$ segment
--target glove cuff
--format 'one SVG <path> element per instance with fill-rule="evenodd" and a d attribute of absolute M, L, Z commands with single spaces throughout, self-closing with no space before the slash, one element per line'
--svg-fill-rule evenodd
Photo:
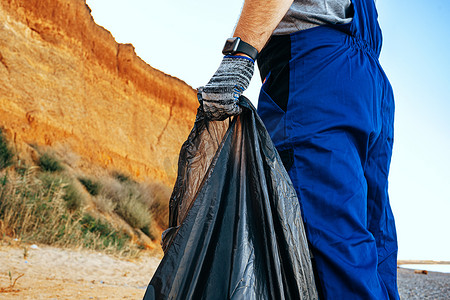
<path fill-rule="evenodd" d="M 252 64 L 256 63 L 254 62 L 256 61 L 251 58 L 246 56 L 240 55 L 227 55 L 223 57 L 226 58 L 231 58 L 246 59 L 254 63 Z"/>
<path fill-rule="evenodd" d="M 244 90 L 248 87 L 254 72 L 254 61 L 250 58 L 242 56 L 233 56 L 229 55 L 224 57 L 219 67 L 214 75 L 204 88 L 204 93 L 233 93 L 237 89 L 240 95 L 235 95 L 233 98 L 237 99 Z"/>

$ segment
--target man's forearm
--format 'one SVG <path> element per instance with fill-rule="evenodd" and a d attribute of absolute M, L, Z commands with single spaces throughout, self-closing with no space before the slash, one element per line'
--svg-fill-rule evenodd
<path fill-rule="evenodd" d="M 235 55 L 230 57 L 226 55 L 222 60 L 222 62 L 218 69 L 211 79 L 205 86 L 198 89 L 199 100 L 201 99 L 202 107 L 206 117 L 211 120 L 221 121 L 231 116 L 240 114 L 242 110 L 239 104 L 239 99 L 241 95 L 247 88 L 250 82 L 254 72 L 255 59 L 249 59 Z M 267 42 L 274 30 L 288 10 L 294 0 L 245 0 L 243 9 L 234 33 L 234 37 L 240 37 L 244 42 L 248 43 L 254 47 L 260 52 Z M 251 57 L 247 54 L 231 51 L 227 47 L 224 53 L 240 54 Z M 246 51 L 244 47 L 241 51 Z"/>
<path fill-rule="evenodd" d="M 246 0 L 243 7 L 240 17 L 233 36 L 235 37 L 239 37 L 244 41 L 250 44 L 260 52 L 281 20 L 286 13 L 293 2 L 293 0 Z"/>

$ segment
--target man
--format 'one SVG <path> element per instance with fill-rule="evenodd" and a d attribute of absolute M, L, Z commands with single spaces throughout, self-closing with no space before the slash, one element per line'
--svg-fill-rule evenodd
<path fill-rule="evenodd" d="M 240 39 L 229 39 L 223 51 L 226 55 L 217 71 L 206 86 L 199 89 L 204 109 L 211 119 L 221 120 L 241 112 L 237 99 L 247 87 L 253 74 L 255 57 L 258 52 L 258 64 L 263 81 L 258 106 L 258 110 L 279 152 L 298 194 L 315 267 L 316 282 L 322 299 L 399 299 L 396 282 L 397 243 L 395 226 L 387 192 L 389 167 L 392 150 L 394 105 L 392 89 L 378 61 L 381 45 L 381 37 L 374 0 L 265 0 L 246 0 L 233 36 Z"/>

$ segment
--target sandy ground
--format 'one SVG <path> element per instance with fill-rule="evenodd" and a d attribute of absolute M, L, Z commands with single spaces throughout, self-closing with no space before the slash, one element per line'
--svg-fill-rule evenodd
<path fill-rule="evenodd" d="M 8 246 L 0 245 L 0 299 L 142 299 L 147 285 L 160 262 L 161 254 L 143 254 L 140 258 L 131 260 L 121 259 L 91 251 L 64 249 L 39 245 L 35 250 L 29 245 L 23 245 Z M 402 300 L 429 299 L 450 299 L 450 274 L 430 272 L 426 275 L 409 270 L 399 268 L 399 289 Z M 17 281 L 13 288 L 9 288 L 11 283 L 9 273 L 13 281 L 23 274 Z M 23 246 L 27 248 L 27 256 L 25 259 Z"/>
<path fill-rule="evenodd" d="M 160 261 L 160 257 L 153 257 L 149 255 L 142 255 L 139 259 L 128 260 L 120 259 L 103 254 L 82 250 L 62 249 L 39 245 L 37 249 L 32 249 L 28 244 L 27 259 L 24 258 L 24 248 L 0 246 L 0 299 L 142 299 L 147 285 Z M 22 274 L 11 291 L 9 271 L 13 280 Z"/>

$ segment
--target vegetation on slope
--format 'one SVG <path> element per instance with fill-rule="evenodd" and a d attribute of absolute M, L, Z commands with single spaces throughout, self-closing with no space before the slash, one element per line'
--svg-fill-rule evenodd
<path fill-rule="evenodd" d="M 13 151 L 0 131 L 0 166 L 0 239 L 7 237 L 20 239 L 25 242 L 46 244 L 60 246 L 88 248 L 126 256 L 135 255 L 146 246 L 140 239 L 132 238 L 144 235 L 153 240 L 158 238 L 161 230 L 167 226 L 168 201 L 170 196 L 170 189 L 158 183 L 147 184 L 137 182 L 125 174 L 116 172 L 104 177 L 96 178 L 77 172 L 65 166 L 63 162 L 50 152 L 45 152 L 40 155 L 35 166 L 24 166 L 19 159 L 15 159 Z"/>

